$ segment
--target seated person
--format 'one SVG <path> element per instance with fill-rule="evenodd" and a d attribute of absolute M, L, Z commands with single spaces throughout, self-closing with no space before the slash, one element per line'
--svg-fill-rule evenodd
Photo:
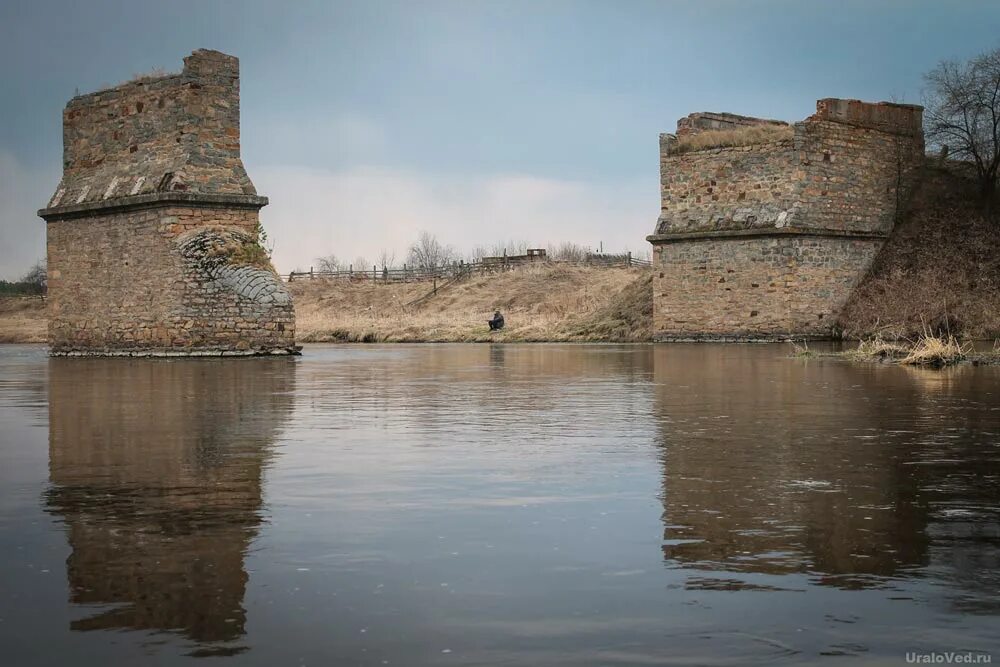
<path fill-rule="evenodd" d="M 503 329 L 504 325 L 504 318 L 498 309 L 494 314 L 492 319 L 487 320 L 489 327 L 491 331 Z"/>

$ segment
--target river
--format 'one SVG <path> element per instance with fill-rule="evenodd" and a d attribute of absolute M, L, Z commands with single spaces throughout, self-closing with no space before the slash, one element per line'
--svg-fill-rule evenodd
<path fill-rule="evenodd" d="M 210 657 L 215 665 L 862 665 L 905 664 L 907 655 L 958 652 L 1000 658 L 1000 368 L 929 370 L 791 357 L 783 345 L 672 345 L 486 345 L 308 346 L 302 358 L 203 360 L 49 359 L 43 346 L 0 346 L 0 663 L 7 665 L 175 665 Z"/>

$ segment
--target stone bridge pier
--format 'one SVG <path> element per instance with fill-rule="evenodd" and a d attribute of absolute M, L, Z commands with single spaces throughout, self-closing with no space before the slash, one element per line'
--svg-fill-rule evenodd
<path fill-rule="evenodd" d="M 765 340 L 830 336 L 836 318 L 893 229 L 913 187 L 924 158 L 921 106 L 836 99 L 819 99 L 816 114 L 792 126 L 776 121 L 726 114 L 698 113 L 679 120 L 677 134 L 660 135 L 661 211 L 654 233 L 646 238 L 654 247 L 654 337 L 660 340 Z"/>
<path fill-rule="evenodd" d="M 181 73 L 138 78 L 118 86 L 71 99 L 63 112 L 64 175 L 47 207 L 38 213 L 46 220 L 49 281 L 49 343 L 53 355 L 204 356 L 296 353 L 293 302 L 257 243 L 260 209 L 269 202 L 255 190 L 240 158 L 239 61 L 218 51 L 198 50 L 185 59 Z"/>

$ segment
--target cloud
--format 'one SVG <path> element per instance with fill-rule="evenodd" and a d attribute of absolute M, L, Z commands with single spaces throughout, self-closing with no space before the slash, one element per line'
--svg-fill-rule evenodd
<path fill-rule="evenodd" d="M 495 175 L 433 175 L 414 171 L 377 167 L 362 167 L 335 171 L 300 167 L 256 167 L 252 175 L 259 191 L 273 202 L 262 211 L 262 222 L 275 244 L 274 261 L 280 272 L 311 266 L 317 257 L 332 253 L 347 262 L 360 255 L 373 260 L 383 248 L 394 251 L 398 259 L 404 257 L 408 246 L 423 229 L 436 235 L 439 240 L 467 253 L 474 247 L 511 239 L 525 240 L 542 247 L 568 241 L 596 248 L 602 241 L 605 251 L 648 251 L 645 237 L 653 229 L 659 208 L 656 176 L 639 182 L 597 183 L 536 177 L 523 174 Z"/>
<path fill-rule="evenodd" d="M 37 216 L 37 210 L 45 206 L 53 192 L 58 181 L 58 173 L 51 169 L 33 169 L 19 162 L 10 152 L 0 151 L 0 279 L 16 279 L 23 275 L 37 260 L 45 257 L 45 222 Z"/>
<path fill-rule="evenodd" d="M 312 160 L 323 166 L 379 161 L 388 154 L 389 142 L 385 129 L 379 124 L 360 115 L 349 113 L 343 113 L 327 118 L 318 118 L 300 112 L 287 114 L 267 120 L 254 121 L 248 124 L 244 131 L 244 148 L 245 160 L 252 176 L 256 171 L 256 161 L 265 155 L 268 163 L 292 164 L 309 166 Z"/>
<path fill-rule="evenodd" d="M 606 251 L 647 251 L 646 235 L 652 230 L 658 211 L 657 179 L 601 183 L 518 174 L 490 175 L 462 174 L 437 174 L 387 167 L 355 167 L 338 171 L 297 166 L 263 166 L 251 170 L 258 190 L 273 202 L 261 212 L 264 225 L 275 245 L 274 262 L 281 272 L 313 266 L 316 257 L 333 253 L 348 263 L 361 255 L 374 262 L 383 248 L 394 252 L 400 263 L 420 231 L 427 230 L 463 253 L 501 241 L 524 240 L 543 248 L 569 240 L 595 249 L 602 241 Z M 0 151 L 0 278 L 17 279 L 38 259 L 45 257 L 45 224 L 36 214 L 53 192 L 59 176 L 54 168 L 30 168 L 8 152 Z"/>

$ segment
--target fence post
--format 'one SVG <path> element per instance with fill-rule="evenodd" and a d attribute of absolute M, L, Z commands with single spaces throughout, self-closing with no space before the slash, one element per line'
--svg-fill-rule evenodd
<path fill-rule="evenodd" d="M 631 251 L 628 251 L 627 256 L 627 266 L 630 267 L 632 266 L 632 255 Z"/>
<path fill-rule="evenodd" d="M 314 276 L 313 267 L 314 266 L 310 266 L 310 273 L 309 271 L 310 276 L 310 280 L 312 280 Z"/>

